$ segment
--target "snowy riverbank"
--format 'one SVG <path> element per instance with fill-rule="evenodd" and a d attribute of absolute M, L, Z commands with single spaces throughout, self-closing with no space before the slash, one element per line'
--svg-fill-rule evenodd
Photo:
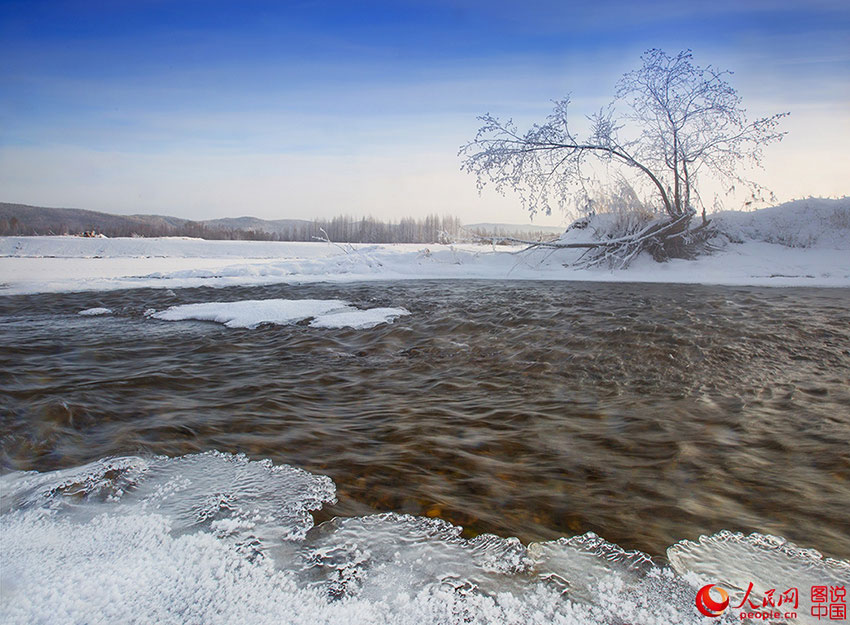
<path fill-rule="evenodd" d="M 91 239 L 75 237 L 0 237 L 0 294 L 14 294 L 151 287 L 160 288 L 248 285 L 287 282 L 388 280 L 407 279 L 515 279 L 723 284 L 728 285 L 850 287 L 850 199 L 837 200 L 804 200 L 749 213 L 720 213 L 714 219 L 728 236 L 719 237 L 723 250 L 693 261 L 677 260 L 659 264 L 648 258 L 640 258 L 627 269 L 613 271 L 603 268 L 580 270 L 565 266 L 578 253 L 573 250 L 538 250 L 524 253 L 517 247 L 471 245 L 341 245 L 324 243 L 221 241 L 179 238 L 137 238 Z"/>

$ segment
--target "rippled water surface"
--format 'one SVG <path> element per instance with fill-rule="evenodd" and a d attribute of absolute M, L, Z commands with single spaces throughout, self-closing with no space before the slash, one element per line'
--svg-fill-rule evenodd
<path fill-rule="evenodd" d="M 438 517 L 463 526 L 468 536 L 485 531 L 532 541 L 593 531 L 610 541 L 658 555 L 676 541 L 726 529 L 779 535 L 832 556 L 850 559 L 850 291 L 616 284 L 444 281 L 112 292 L 0 297 L 0 410 L 3 464 L 7 470 L 67 468 L 115 454 L 182 454 L 215 449 L 291 464 L 334 479 L 339 503 L 321 511 L 319 520 L 388 511 Z M 212 322 L 154 320 L 143 313 L 177 304 L 268 298 L 344 299 L 362 308 L 403 306 L 413 314 L 367 330 L 309 328 L 306 323 L 235 330 Z M 114 315 L 83 318 L 77 311 L 98 306 L 112 308 Z"/>

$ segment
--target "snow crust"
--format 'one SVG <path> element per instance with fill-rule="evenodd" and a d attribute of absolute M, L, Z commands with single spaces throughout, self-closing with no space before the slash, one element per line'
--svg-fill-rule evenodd
<path fill-rule="evenodd" d="M 626 551 L 593 533 L 525 546 L 516 539 L 485 535 L 469 540 L 460 537 L 460 529 L 440 520 L 393 514 L 334 519 L 314 528 L 309 512 L 335 500 L 331 480 L 293 468 L 216 452 L 172 458 L 112 457 L 74 469 L 47 473 L 13 472 L 0 477 L 0 620 L 4 623 L 190 623 L 265 624 L 348 623 L 355 624 L 556 623 L 565 625 L 639 623 L 643 625 L 740 622 L 734 610 L 716 619 L 701 618 L 694 606 L 695 593 L 704 583 L 716 583 L 734 591 L 749 576 L 773 585 L 775 579 L 837 584 L 850 581 L 850 563 L 827 560 L 775 537 L 723 533 L 670 547 L 672 567 L 661 566 L 643 553 Z M 808 623 L 801 593 L 800 623 Z"/>
<path fill-rule="evenodd" d="M 0 237 L 0 294 L 99 290 L 149 287 L 156 288 L 251 285 L 321 281 L 345 282 L 371 280 L 426 279 L 517 279 L 721 284 L 729 285 L 850 287 L 850 197 L 837 200 L 809 199 L 747 213 L 720 213 L 712 217 L 723 234 L 715 242 L 722 251 L 690 261 L 680 260 L 659 263 L 642 256 L 627 269 L 614 271 L 602 267 L 580 270 L 567 266 L 582 252 L 578 250 L 539 250 L 520 253 L 520 247 L 475 245 L 349 245 L 237 241 L 208 241 L 174 238 L 150 239 L 91 239 L 75 237 Z M 592 240 L 592 229 L 572 229 L 566 234 L 570 240 Z M 595 225 L 604 230 L 611 216 L 597 216 Z"/>
<path fill-rule="evenodd" d="M 312 318 L 311 326 L 319 328 L 338 328 L 349 327 L 357 329 L 364 329 L 391 322 L 400 316 L 409 315 L 408 311 L 402 308 L 379 308 L 359 310 L 342 300 L 306 300 L 268 299 L 266 300 L 247 300 L 232 302 L 210 302 L 172 306 L 166 310 L 152 313 L 151 318 L 168 321 L 199 320 L 221 323 L 230 328 L 255 328 L 263 324 L 289 325 Z"/>

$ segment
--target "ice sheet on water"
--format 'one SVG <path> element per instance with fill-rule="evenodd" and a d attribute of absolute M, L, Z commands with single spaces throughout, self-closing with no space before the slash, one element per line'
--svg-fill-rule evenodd
<path fill-rule="evenodd" d="M 103 307 L 96 307 L 82 310 L 78 312 L 79 315 L 88 316 L 95 316 L 112 314 L 112 309 Z"/>
<path fill-rule="evenodd" d="M 30 472 L 14 472 L 0 476 L 0 513 L 33 508 L 44 508 L 56 510 L 84 501 L 94 502 L 117 501 L 124 495 L 125 491 L 138 485 L 150 467 L 149 461 L 135 456 L 104 459 L 76 468 L 46 473 Z"/>
<path fill-rule="evenodd" d="M 590 623 L 699 623 L 694 607 L 695 588 L 671 570 L 657 565 L 645 554 L 625 551 L 593 534 L 525 547 L 516 539 L 484 534 L 468 541 L 460 537 L 460 529 L 440 520 L 388 514 L 360 518 L 338 519 L 310 531 L 305 541 L 300 563 L 314 588 L 326 592 L 329 598 L 352 598 L 382 601 L 402 613 L 417 589 L 431 589 L 466 604 L 464 615 L 487 622 L 503 622 L 469 610 L 474 603 L 493 601 L 495 607 L 522 606 L 523 612 L 503 614 L 499 617 L 518 622 L 554 621 Z"/>
<path fill-rule="evenodd" d="M 19 510 L 66 511 L 72 507 L 77 515 L 106 512 L 153 512 L 165 515 L 174 531 L 208 530 L 220 536 L 250 536 L 251 540 L 273 538 L 288 539 L 301 538 L 313 524 L 308 511 L 319 509 L 325 503 L 334 501 L 335 487 L 329 478 L 287 466 L 277 466 L 268 461 L 251 461 L 243 455 L 208 452 L 174 458 L 158 457 L 148 458 L 128 457 L 103 459 L 78 468 L 47 473 L 11 473 L 0 477 L 0 510 L 4 513 Z"/>
<path fill-rule="evenodd" d="M 540 623 L 583 624 L 728 623 L 737 619 L 730 612 L 718 620 L 701 617 L 694 608 L 694 595 L 706 574 L 712 582 L 727 582 L 733 570 L 747 576 L 776 565 L 787 580 L 809 575 L 825 584 L 844 575 L 846 563 L 830 562 L 769 537 L 753 538 L 723 533 L 695 543 L 682 542 L 670 549 L 675 569 L 659 565 L 643 553 L 626 551 L 593 534 L 525 546 L 515 539 L 484 535 L 468 541 L 460 536 L 460 529 L 440 520 L 392 514 L 336 519 L 314 528 L 308 512 L 333 499 L 335 490 L 330 480 L 294 468 L 249 460 L 245 457 L 212 452 L 175 458 L 112 458 L 70 470 L 47 473 L 11 473 L 0 477 L 0 577 L 0 621 L 9 623 L 140 622 L 177 623 L 417 623 Z"/>
<path fill-rule="evenodd" d="M 469 540 L 460 537 L 461 529 L 442 520 L 389 513 L 356 518 L 334 519 L 311 531 L 300 553 L 300 565 L 311 585 L 324 589 L 330 597 L 364 597 L 375 600 L 404 603 L 412 590 L 430 585 L 454 592 L 468 593 L 473 592 L 492 594 L 509 589 L 512 576 L 527 572 L 530 564 L 525 547 L 516 539 L 485 535 Z"/>
<path fill-rule="evenodd" d="M 658 622 L 678 623 L 683 622 L 699 622 L 694 602 L 696 589 L 690 582 L 667 567 L 658 566 L 648 555 L 638 551 L 627 551 L 590 532 L 584 535 L 529 545 L 528 551 L 533 560 L 536 573 L 552 587 L 560 588 L 563 595 L 576 602 L 597 605 L 605 612 L 610 622 L 635 623 Z M 712 619 L 719 623 L 734 621 L 732 615 L 724 615 L 723 619 Z"/>
<path fill-rule="evenodd" d="M 267 300 L 247 300 L 232 302 L 210 302 L 172 306 L 164 311 L 154 312 L 150 316 L 156 319 L 170 321 L 197 320 L 218 322 L 232 328 L 254 328 L 263 324 L 288 325 L 312 318 L 311 327 L 334 328 L 350 327 L 358 329 L 370 328 L 383 323 L 388 323 L 399 317 L 410 313 L 402 308 L 379 308 L 360 310 L 341 300 L 323 300 L 305 299 L 301 300 L 269 299 Z"/>

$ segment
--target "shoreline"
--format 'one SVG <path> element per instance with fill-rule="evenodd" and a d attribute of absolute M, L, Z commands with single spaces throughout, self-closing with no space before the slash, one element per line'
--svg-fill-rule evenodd
<path fill-rule="evenodd" d="M 146 239 L 93 239 L 62 237 L 0 237 L 0 295 L 119 290 L 131 288 L 193 288 L 198 287 L 261 286 L 279 283 L 352 282 L 414 280 L 522 280 L 669 284 L 722 286 L 850 288 L 850 263 L 846 263 L 847 250 L 822 248 L 797 248 L 759 241 L 732 242 L 721 251 L 692 260 L 675 259 L 662 263 L 641 256 L 628 269 L 577 269 L 566 266 L 575 254 L 574 250 L 525 250 L 521 247 L 498 247 L 477 245 L 365 244 L 341 245 L 318 242 L 296 242 L 213 241 L 172 238 Z"/>

